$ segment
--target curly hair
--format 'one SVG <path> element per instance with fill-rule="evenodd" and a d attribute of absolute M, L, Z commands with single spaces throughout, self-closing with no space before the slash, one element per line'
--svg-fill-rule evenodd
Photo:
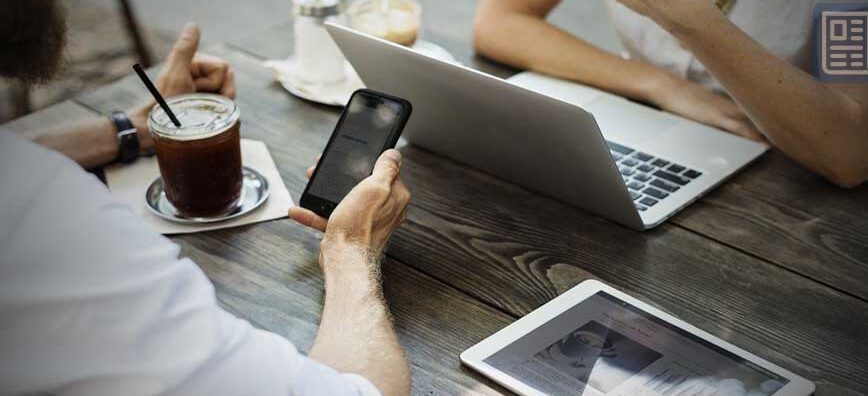
<path fill-rule="evenodd" d="M 51 79 L 61 68 L 63 51 L 66 39 L 66 11 L 56 0 L 27 0 L 4 3 L 5 10 L 0 14 L 0 76 L 18 80 L 26 84 L 41 83 Z"/>

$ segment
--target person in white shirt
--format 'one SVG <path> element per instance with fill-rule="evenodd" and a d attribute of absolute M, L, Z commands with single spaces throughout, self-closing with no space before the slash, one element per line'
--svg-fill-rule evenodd
<path fill-rule="evenodd" d="M 73 143 L 38 133 L 29 136 L 61 151 L 52 150 L 7 131 L 0 131 L 0 272 L 0 394 L 119 395 L 408 395 L 410 383 L 409 365 L 396 336 L 381 289 L 379 270 L 383 247 L 404 218 L 410 195 L 399 177 L 401 155 L 395 150 L 386 151 L 378 160 L 372 175 L 353 189 L 328 220 L 296 207 L 288 215 L 301 223 L 325 231 L 319 260 L 325 277 L 325 301 L 317 337 L 307 357 L 301 354 L 286 338 L 257 329 L 219 307 L 212 284 L 192 260 L 179 256 L 179 247 L 150 228 L 129 208 L 112 199 L 106 187 L 63 152 L 87 163 L 111 157 L 110 127 L 95 119 L 71 128 L 54 130 Z M 0 19 L 0 57 L 0 76 L 36 81 L 50 76 L 55 54 L 45 48 L 63 48 L 45 43 L 44 32 L 58 32 L 50 23 L 62 23 L 62 14 L 52 1 L 32 0 L 9 3 Z M 199 89 L 234 94 L 230 67 L 217 58 L 196 58 L 199 30 L 189 24 L 170 55 L 157 84 L 170 95 Z M 30 45 L 41 46 L 36 55 L 8 50 Z M 87 142 L 105 147 L 89 151 Z M 46 63 L 26 68 L 25 61 Z"/>
<path fill-rule="evenodd" d="M 501 62 L 594 86 L 757 141 L 767 141 L 809 169 L 841 187 L 856 187 L 868 179 L 868 83 L 821 83 L 811 76 L 813 7 L 821 0 L 604 0 L 616 29 L 630 55 L 628 59 L 606 52 L 546 22 L 545 18 L 562 0 L 481 0 L 475 21 L 474 42 L 479 53 Z"/>

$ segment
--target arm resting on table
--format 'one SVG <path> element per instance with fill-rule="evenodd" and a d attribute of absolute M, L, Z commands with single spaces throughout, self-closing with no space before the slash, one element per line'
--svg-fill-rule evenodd
<path fill-rule="evenodd" d="M 771 142 L 800 163 L 834 183 L 845 188 L 858 186 L 868 178 L 868 84 L 825 84 L 817 81 L 813 77 L 771 53 L 733 24 L 709 2 L 696 4 L 703 9 L 693 13 L 691 17 L 674 19 L 658 16 L 653 18 L 679 39 L 709 70 L 722 84 Z"/>
<path fill-rule="evenodd" d="M 356 246 L 339 242 L 335 244 L 324 244 L 320 259 L 324 272 L 326 293 L 323 313 L 316 339 L 309 356 L 339 371 L 362 375 L 376 385 L 383 394 L 388 396 L 409 394 L 410 382 L 410 373 L 407 360 L 396 336 L 390 315 L 382 293 L 379 270 L 380 266 L 377 262 L 380 258 Z"/>
<path fill-rule="evenodd" d="M 479 6 L 474 28 L 474 46 L 479 53 L 493 59 L 516 67 L 540 72 L 590 85 L 623 96 L 654 104 L 653 94 L 659 84 L 672 78 L 665 72 L 648 63 L 625 59 L 596 47 L 546 22 L 545 17 L 561 0 L 482 0 Z"/>
<path fill-rule="evenodd" d="M 52 149 L 61 153 L 72 159 L 85 169 L 93 169 L 110 163 L 118 157 L 118 149 L 117 130 L 108 117 L 94 117 L 70 123 L 65 122 L 49 128 L 22 132 L 19 135 L 45 147 Z M 137 131 L 142 152 L 149 150 L 152 145 L 147 124 L 147 110 L 150 109 L 150 105 L 131 110 L 127 114 Z"/>

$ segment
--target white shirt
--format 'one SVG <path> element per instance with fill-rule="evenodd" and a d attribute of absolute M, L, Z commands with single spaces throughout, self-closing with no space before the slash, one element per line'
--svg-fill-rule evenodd
<path fill-rule="evenodd" d="M 732 22 L 768 50 L 808 73 L 812 72 L 812 58 L 814 47 L 812 39 L 813 19 L 813 9 L 817 3 L 836 2 L 825 0 L 737 0 L 727 16 Z M 723 92 L 724 88 L 696 58 L 692 53 L 683 47 L 678 40 L 650 19 L 635 12 L 615 0 L 606 1 L 613 22 L 623 44 L 631 57 L 649 62 L 678 76 L 698 83 L 712 90 Z"/>
<path fill-rule="evenodd" d="M 257 328 L 219 308 L 212 284 L 191 260 L 179 257 L 180 247 L 147 227 L 130 208 L 113 201 L 104 185 L 67 158 L 0 130 L 0 394 L 129 395 L 379 395 L 377 389 L 361 376 L 341 373 L 301 355 L 288 340 Z"/>

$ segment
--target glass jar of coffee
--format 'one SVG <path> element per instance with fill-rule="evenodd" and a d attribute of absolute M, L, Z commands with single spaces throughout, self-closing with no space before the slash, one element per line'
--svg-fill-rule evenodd
<path fill-rule="evenodd" d="M 347 11 L 350 27 L 360 31 L 404 46 L 411 47 L 416 43 L 420 32 L 422 8 L 418 1 L 414 0 L 355 0 Z"/>
<path fill-rule="evenodd" d="M 159 166 L 162 181 L 167 198 L 181 216 L 193 218 L 215 217 L 230 214 L 238 209 L 242 200 L 242 177 L 240 143 L 240 113 L 234 101 L 221 95 L 195 93 L 168 98 L 167 103 L 183 126 L 177 128 L 160 106 L 154 106 L 150 113 L 148 122 Z"/>

